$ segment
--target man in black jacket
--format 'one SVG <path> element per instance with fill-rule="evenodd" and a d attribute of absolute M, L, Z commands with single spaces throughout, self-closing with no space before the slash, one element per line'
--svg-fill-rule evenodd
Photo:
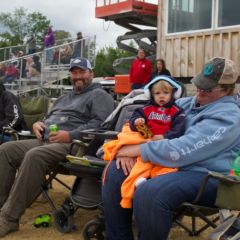
<path fill-rule="evenodd" d="M 26 126 L 22 113 L 21 107 L 19 102 L 17 98 L 14 94 L 9 91 L 7 91 L 2 83 L 0 83 L 0 134 L 1 134 L 4 127 L 10 127 L 18 131 L 22 130 L 26 128 Z"/>
<path fill-rule="evenodd" d="M 33 130 L 37 138 L 34 140 L 28 140 L 14 141 L 5 143 L 0 146 L 0 205 L 1 209 L 0 216 L 0 238 L 19 229 L 19 222 L 20 218 L 27 208 L 41 192 L 41 184 L 44 177 L 47 172 L 57 166 L 59 162 L 66 161 L 65 157 L 69 151 L 72 140 L 80 137 L 80 130 L 98 128 L 100 125 L 113 110 L 114 106 L 114 102 L 111 96 L 97 83 L 92 83 L 93 73 L 90 62 L 86 59 L 77 57 L 70 62 L 70 76 L 73 87 L 73 91 L 60 97 L 55 103 L 43 122 L 37 122 L 33 124 Z M 49 126 L 53 124 L 58 124 L 59 130 L 54 132 L 49 130 Z M 45 140 L 43 142 L 43 131 Z M 17 169 L 18 171 L 17 178 L 16 176 Z"/>

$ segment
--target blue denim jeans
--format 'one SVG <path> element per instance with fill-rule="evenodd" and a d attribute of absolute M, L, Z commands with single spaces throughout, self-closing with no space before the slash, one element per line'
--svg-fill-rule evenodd
<path fill-rule="evenodd" d="M 189 171 L 181 171 L 159 176 L 149 180 L 138 187 L 135 193 L 133 203 L 133 210 L 136 222 L 139 240 L 166 240 L 172 225 L 172 216 L 173 210 L 186 201 L 191 202 L 195 199 L 203 179 L 206 175 L 206 173 Z M 132 209 L 122 209 L 119 203 L 121 199 L 120 190 L 121 184 L 126 177 L 124 175 L 121 169 L 117 170 L 115 161 L 113 161 L 107 171 L 106 178 L 102 190 L 107 237 L 108 240 L 133 240 L 132 227 Z M 211 179 L 207 185 L 206 190 L 201 200 L 201 205 L 214 206 L 216 196 L 217 180 Z"/>
<path fill-rule="evenodd" d="M 54 51 L 51 47 L 53 46 L 50 46 L 46 47 L 46 63 L 48 64 L 52 64 L 53 59 L 54 55 Z"/>

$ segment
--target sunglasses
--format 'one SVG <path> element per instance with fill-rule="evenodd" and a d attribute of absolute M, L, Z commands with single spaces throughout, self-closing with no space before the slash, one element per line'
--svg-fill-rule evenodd
<path fill-rule="evenodd" d="M 199 92 L 206 93 L 210 93 L 223 90 L 223 88 L 218 88 L 208 89 L 204 90 L 206 89 L 202 89 L 198 87 L 197 88 L 198 93 Z"/>

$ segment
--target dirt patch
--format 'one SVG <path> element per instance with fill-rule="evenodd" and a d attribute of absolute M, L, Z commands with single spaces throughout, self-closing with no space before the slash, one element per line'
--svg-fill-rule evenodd
<path fill-rule="evenodd" d="M 93 211 L 91 210 L 78 209 L 74 216 L 74 220 L 76 227 L 76 231 L 66 234 L 61 233 L 55 228 L 54 224 L 47 228 L 34 228 L 33 224 L 35 217 L 41 214 L 53 213 L 48 203 L 35 202 L 25 213 L 21 219 L 20 226 L 20 231 L 10 234 L 3 239 L 10 240 L 28 239 L 35 240 L 46 240 L 44 239 L 53 240 L 57 239 L 66 240 L 83 240 L 82 235 L 82 230 L 85 223 L 92 219 L 97 215 L 98 211 L 96 210 Z M 50 192 L 50 196 L 59 207 L 63 202 L 68 195 L 69 197 L 69 191 L 62 186 L 55 182 L 53 184 L 53 188 Z M 169 240 L 189 240 L 194 238 L 188 236 L 188 235 L 182 228 L 176 227 L 172 229 Z M 67 176 L 59 175 L 61 180 L 71 185 L 75 177 Z M 195 237 L 194 240 L 203 240 L 207 238 L 207 231 L 199 237 Z M 189 218 L 185 218 L 184 220 L 190 226 Z"/>

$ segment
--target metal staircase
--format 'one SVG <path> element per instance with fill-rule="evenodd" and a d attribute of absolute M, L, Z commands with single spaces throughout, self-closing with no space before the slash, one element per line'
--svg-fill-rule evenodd
<path fill-rule="evenodd" d="M 118 47 L 126 51 L 137 53 L 137 49 L 140 48 L 144 49 L 147 53 L 148 57 L 154 59 L 156 54 L 157 28 L 157 20 L 158 4 L 158 0 L 96 0 L 95 16 L 106 21 L 115 21 L 113 22 L 129 30 L 123 35 L 118 37 L 116 41 Z M 115 61 L 113 65 L 116 71 L 123 74 L 125 70 L 120 65 L 128 64 L 130 60 L 129 58 L 123 58 Z M 134 41 L 134 46 L 129 45 L 129 41 Z"/>

